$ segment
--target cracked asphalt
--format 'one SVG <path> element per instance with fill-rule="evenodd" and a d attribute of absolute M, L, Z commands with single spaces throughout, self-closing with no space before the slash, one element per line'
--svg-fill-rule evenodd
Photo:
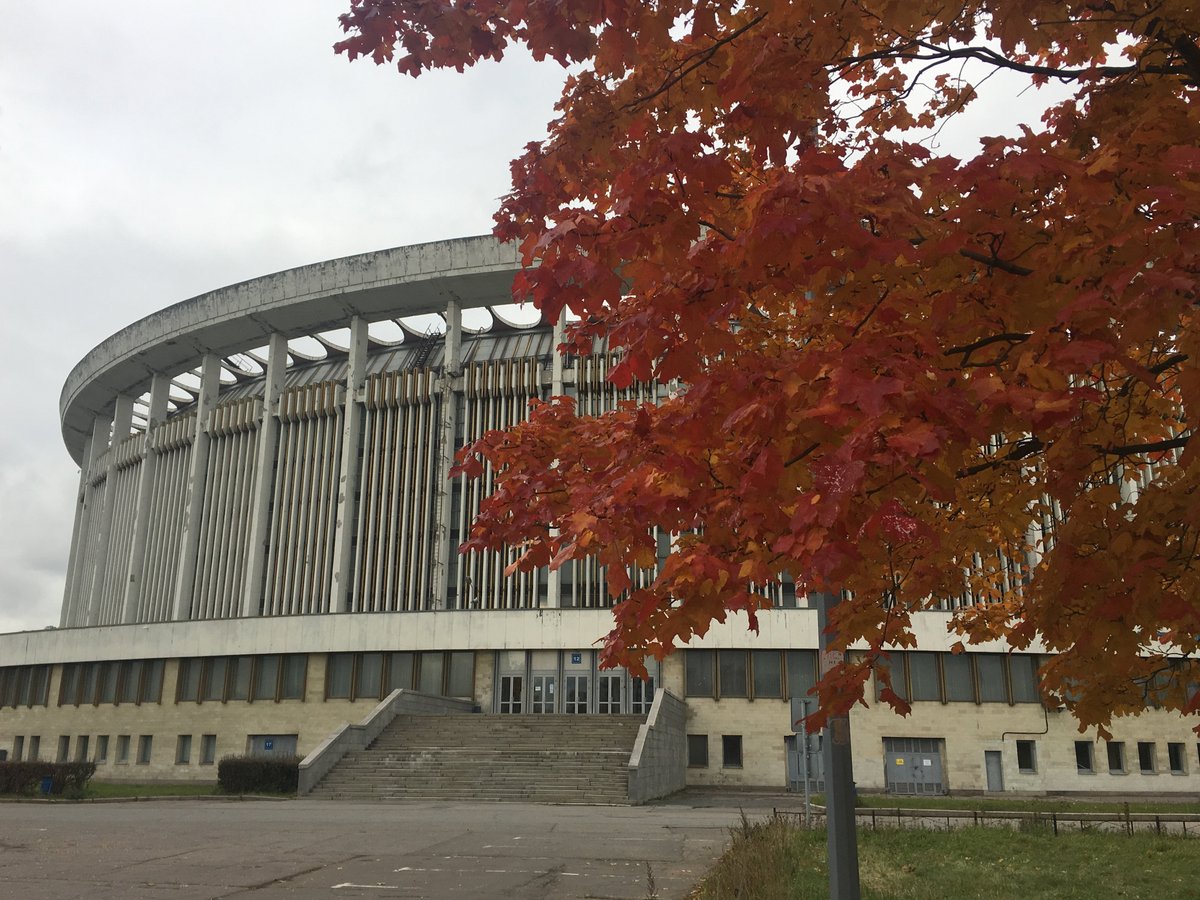
<path fill-rule="evenodd" d="M 0 896 L 36 900 L 71 898 L 142 900 L 154 898 L 431 898 L 518 898 L 522 900 L 632 900 L 683 898 L 722 851 L 741 813 L 733 797 L 722 802 L 684 798 L 660 805 L 629 807 L 415 801 L 371 804 L 305 800 L 270 802 L 211 800 L 104 803 L 0 803 Z"/>

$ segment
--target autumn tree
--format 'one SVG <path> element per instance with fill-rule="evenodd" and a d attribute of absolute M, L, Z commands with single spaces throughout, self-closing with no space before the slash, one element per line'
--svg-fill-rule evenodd
<path fill-rule="evenodd" d="M 514 43 L 570 69 L 549 135 L 512 164 L 513 187 L 497 215 L 497 235 L 518 242 L 526 267 L 513 288 L 554 319 L 566 306 L 580 318 L 567 335 L 570 353 L 589 353 L 597 336 L 622 355 L 612 380 L 654 379 L 679 385 L 666 401 L 583 418 L 564 397 L 537 404 L 527 425 L 483 437 L 461 461 L 468 473 L 488 464 L 503 473 L 472 534 L 471 547 L 521 544 L 523 568 L 595 556 L 622 597 L 604 655 L 613 664 L 663 655 L 736 610 L 754 616 L 770 603 L 751 587 L 791 575 L 803 590 L 848 590 L 834 621 L 840 642 L 865 641 L 872 651 L 826 676 L 820 694 L 828 712 L 854 704 L 881 647 L 910 645 L 913 613 L 954 607 L 953 627 L 966 641 L 1002 640 L 1019 650 L 1038 640 L 1056 656 L 1042 671 L 1046 697 L 1065 700 L 1085 727 L 1155 703 L 1195 714 L 1200 606 L 1200 463 L 1184 411 L 1200 409 L 1200 344 L 1195 326 L 1200 168 L 1198 11 L 1185 0 L 970 0 L 950 5 L 919 0 L 352 0 L 338 51 L 396 65 L 405 75 L 499 59 Z M 990 137 L 963 160 L 937 150 L 983 82 L 999 71 L 1022 79 L 1012 96 L 1033 111 L 1018 137 Z M 649 526 L 680 535 L 650 586 L 634 587 L 627 574 L 656 566 Z"/>

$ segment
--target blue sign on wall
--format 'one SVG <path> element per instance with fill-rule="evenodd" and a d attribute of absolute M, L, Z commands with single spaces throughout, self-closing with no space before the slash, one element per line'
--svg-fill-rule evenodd
<path fill-rule="evenodd" d="M 264 740 L 264 749 L 269 751 L 273 749 L 273 738 L 268 738 Z"/>
<path fill-rule="evenodd" d="M 581 664 L 582 660 L 582 654 L 578 652 L 571 654 L 571 664 Z"/>

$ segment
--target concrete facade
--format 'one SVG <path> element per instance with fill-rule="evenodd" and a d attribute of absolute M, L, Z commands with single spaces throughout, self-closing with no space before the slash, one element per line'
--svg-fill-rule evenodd
<path fill-rule="evenodd" d="M 604 572 L 587 562 L 505 579 L 501 573 L 512 554 L 456 554 L 487 486 L 447 477 L 454 451 L 486 431 L 523 420 L 530 399 L 566 392 L 591 414 L 625 401 L 654 402 L 662 388 L 646 383 L 619 392 L 604 379 L 612 358 L 603 347 L 584 359 L 554 354 L 563 323 L 512 321 L 509 288 L 518 264 L 513 250 L 484 236 L 370 253 L 265 276 L 185 301 L 137 322 L 100 344 L 69 375 L 60 400 L 64 441 L 82 471 L 60 628 L 0 636 L 0 751 L 28 758 L 36 737 L 40 759 L 94 757 L 105 743 L 100 776 L 109 780 L 212 780 L 214 758 L 277 744 L 306 755 L 347 723 L 359 722 L 396 688 L 443 694 L 488 712 L 649 714 L 655 688 L 675 695 L 660 712 L 673 737 L 641 744 L 648 765 L 690 753 L 687 783 L 712 786 L 783 785 L 789 781 L 790 697 L 802 695 L 809 676 L 786 671 L 818 644 L 816 612 L 787 584 L 770 588 L 777 608 L 761 614 L 757 636 L 736 616 L 663 663 L 650 683 L 596 669 L 595 644 L 612 626 Z M 1094 743 L 1088 773 L 1073 720 L 1031 701 L 1016 674 L 1036 663 L 995 646 L 974 647 L 968 676 L 946 664 L 948 611 L 915 617 L 923 676 L 914 668 L 913 689 L 939 700 L 915 700 L 912 717 L 901 719 L 873 703 L 853 714 L 856 777 L 861 788 L 886 789 L 904 740 L 936 757 L 944 789 L 981 791 L 996 790 L 1166 792 L 1200 790 L 1200 747 L 1188 721 L 1156 711 L 1117 724 L 1119 772 L 1109 773 L 1109 747 Z M 688 672 L 703 661 L 712 682 Z"/>

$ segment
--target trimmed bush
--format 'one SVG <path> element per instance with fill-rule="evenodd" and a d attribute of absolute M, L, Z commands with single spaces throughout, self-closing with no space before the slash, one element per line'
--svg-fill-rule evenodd
<path fill-rule="evenodd" d="M 235 794 L 256 793 L 296 793 L 298 786 L 298 776 L 299 756 L 243 756 L 225 756 L 218 763 L 218 783 L 223 792 Z"/>
<path fill-rule="evenodd" d="M 0 794 L 32 795 L 39 791 L 42 779 L 48 776 L 52 779 L 51 795 L 82 796 L 88 782 L 96 770 L 95 762 L 67 762 L 63 763 L 32 761 L 0 761 Z"/>

